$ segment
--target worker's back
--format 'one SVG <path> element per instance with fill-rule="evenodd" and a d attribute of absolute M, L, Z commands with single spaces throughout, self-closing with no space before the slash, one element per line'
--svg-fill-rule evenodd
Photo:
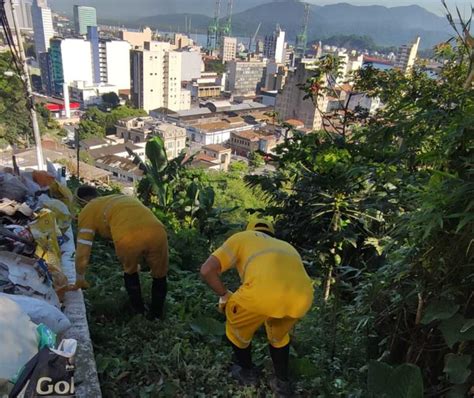
<path fill-rule="evenodd" d="M 265 233 L 253 231 L 245 231 L 232 236 L 216 253 L 220 259 L 225 258 L 223 271 L 235 265 L 243 282 L 238 294 L 240 303 L 252 311 L 274 317 L 280 317 L 289 316 L 297 318 L 303 315 L 311 305 L 313 298 L 313 290 L 311 281 L 306 272 L 299 254 L 289 243 L 271 237 Z"/>
<path fill-rule="evenodd" d="M 161 223 L 152 212 L 141 203 L 138 199 L 122 195 L 112 195 L 94 199 L 86 205 L 80 214 L 79 219 L 79 223 L 82 227 L 94 229 L 101 236 L 107 238 L 111 238 L 115 241 L 119 240 L 127 234 L 137 234 L 137 240 L 141 229 L 158 225 L 163 227 Z"/>

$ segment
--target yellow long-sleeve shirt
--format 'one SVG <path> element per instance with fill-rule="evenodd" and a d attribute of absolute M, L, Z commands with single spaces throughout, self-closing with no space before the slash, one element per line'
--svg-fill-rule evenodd
<path fill-rule="evenodd" d="M 127 234 L 137 234 L 137 245 L 140 245 L 139 233 L 141 229 L 148 227 L 160 226 L 164 229 L 163 225 L 150 210 L 143 205 L 140 201 L 135 198 L 122 195 L 112 195 L 95 199 L 88 203 L 81 212 L 79 216 L 78 225 L 76 260 L 76 269 L 79 274 L 84 274 L 88 264 L 95 234 L 111 239 L 116 243 L 120 241 Z"/>

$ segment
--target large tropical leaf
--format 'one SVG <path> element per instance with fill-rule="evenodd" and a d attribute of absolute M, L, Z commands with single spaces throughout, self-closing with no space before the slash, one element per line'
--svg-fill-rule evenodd
<path fill-rule="evenodd" d="M 471 374 L 471 370 L 469 368 L 472 358 L 470 355 L 460 355 L 451 353 L 446 355 L 445 362 L 444 372 L 448 375 L 450 382 L 454 384 L 460 384 L 465 383 Z"/>
<path fill-rule="evenodd" d="M 163 171 L 166 167 L 168 163 L 168 160 L 163 139 L 159 135 L 149 140 L 146 145 L 145 152 L 146 156 L 151 164 L 154 173 L 159 173 Z"/>
<path fill-rule="evenodd" d="M 200 317 L 190 322 L 190 326 L 192 330 L 202 336 L 225 336 L 225 331 L 224 324 L 212 318 L 208 317 Z"/>

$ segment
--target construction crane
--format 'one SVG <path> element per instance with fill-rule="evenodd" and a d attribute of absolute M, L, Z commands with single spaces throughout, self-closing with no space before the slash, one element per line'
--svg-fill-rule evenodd
<path fill-rule="evenodd" d="M 219 29 L 220 10 L 221 0 L 216 0 L 214 17 L 208 27 L 207 38 L 207 48 L 210 50 L 214 50 L 218 47 Z"/>
<path fill-rule="evenodd" d="M 221 37 L 224 36 L 231 36 L 232 32 L 232 22 L 233 4 L 233 0 L 228 0 L 227 13 L 227 17 L 220 30 L 220 33 Z M 220 38 L 219 36 L 219 40 L 220 42 Z"/>
<path fill-rule="evenodd" d="M 250 54 L 252 48 L 252 44 L 256 42 L 256 39 L 262 24 L 261 22 L 260 22 L 255 32 L 254 36 L 250 38 L 248 51 L 249 51 Z"/>
<path fill-rule="evenodd" d="M 302 57 L 305 55 L 307 48 L 308 33 L 308 29 L 310 13 L 310 4 L 304 2 L 304 11 L 303 22 L 301 30 L 299 34 L 297 35 L 296 40 L 295 52 L 298 57 Z"/>

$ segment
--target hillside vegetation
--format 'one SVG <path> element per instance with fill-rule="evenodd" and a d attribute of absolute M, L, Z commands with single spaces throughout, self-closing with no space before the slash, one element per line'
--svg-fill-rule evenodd
<path fill-rule="evenodd" d="M 407 76 L 395 71 L 361 70 L 355 78 L 358 88 L 382 99 L 386 107 L 373 117 L 359 112 L 345 120 L 355 126 L 351 135 L 321 131 L 302 136 L 297 134 L 279 147 L 274 175 L 250 176 L 245 168 L 237 167 L 227 174 L 207 174 L 187 168 L 184 157 L 168 162 L 159 138 L 154 140 L 147 149 L 149 160 L 144 166 L 148 174 L 138 187 L 139 196 L 165 223 L 169 231 L 171 252 L 170 290 L 164 322 L 150 322 L 139 315 L 130 319 L 122 286 L 122 273 L 110 243 L 102 242 L 95 250 L 89 277 L 95 284 L 87 293 L 91 330 L 104 397 L 147 397 L 252 397 L 269 395 L 267 383 L 271 368 L 264 335 L 257 336 L 254 346 L 256 364 L 263 369 L 262 383 L 257 389 L 237 387 L 228 376 L 230 350 L 223 338 L 223 317 L 216 312 L 216 299 L 199 279 L 198 268 L 211 251 L 255 213 L 275 219 L 278 235 L 297 247 L 316 286 L 316 303 L 294 332 L 290 363 L 297 397 L 364 397 L 413 398 L 445 396 L 463 398 L 473 384 L 474 296 L 473 251 L 472 238 L 474 230 L 473 201 L 474 193 L 472 140 L 474 128 L 473 62 L 471 41 L 458 39 L 457 46 L 443 45 L 436 49 L 436 56 L 445 63 L 436 83 L 421 69 Z M 324 75 L 338 73 L 337 59 L 323 59 L 305 89 L 310 101 L 322 94 L 320 82 Z M 142 273 L 144 294 L 149 295 L 150 277 Z M 238 285 L 234 275 L 227 281 L 232 289 Z"/>

